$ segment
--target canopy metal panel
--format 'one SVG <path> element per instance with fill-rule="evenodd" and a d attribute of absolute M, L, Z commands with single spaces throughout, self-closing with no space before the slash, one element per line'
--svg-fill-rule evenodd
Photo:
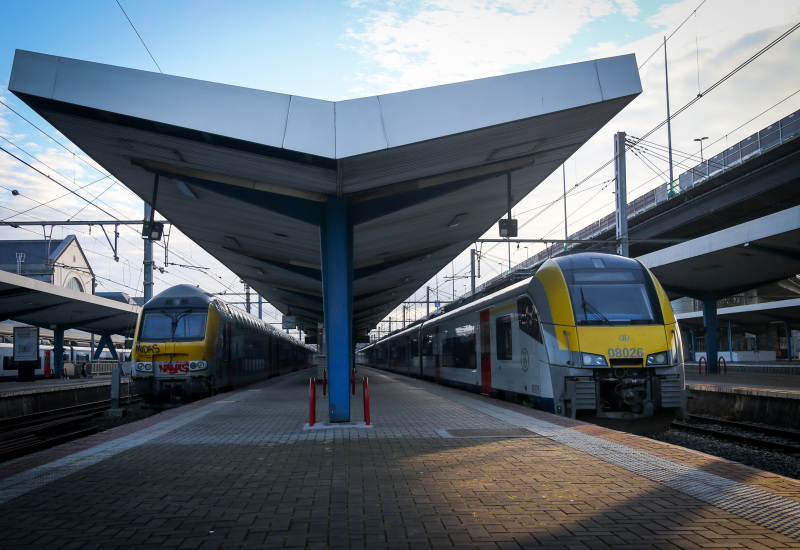
<path fill-rule="evenodd" d="M 154 174 L 161 174 L 155 209 L 283 312 L 297 315 L 307 324 L 322 318 L 319 218 L 328 197 L 344 197 L 354 217 L 353 309 L 357 333 L 364 333 L 496 222 L 507 211 L 506 184 L 510 173 L 514 205 L 521 200 L 642 91 L 635 60 L 631 55 L 335 103 L 18 51 L 8 88 L 145 201 L 152 202 Z M 464 213 L 457 227 L 447 227 L 452 218 Z"/>

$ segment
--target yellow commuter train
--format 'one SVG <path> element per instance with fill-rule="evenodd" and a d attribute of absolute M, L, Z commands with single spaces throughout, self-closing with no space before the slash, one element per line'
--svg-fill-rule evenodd
<path fill-rule="evenodd" d="M 651 272 L 636 260 L 605 253 L 577 253 L 546 260 L 530 278 L 398 332 L 367 347 L 360 351 L 359 360 L 367 365 L 432 380 L 481 393 L 532 403 L 536 408 L 573 418 L 580 416 L 626 424 L 660 417 L 668 420 L 685 414 L 686 395 L 680 331 L 666 294 Z"/>
<path fill-rule="evenodd" d="M 191 285 L 177 285 L 158 294 L 144 305 L 138 319 L 132 353 L 132 380 L 138 393 L 150 404 L 164 406 L 183 403 L 221 391 L 311 366 L 315 351 L 258 318 L 235 308 Z"/>

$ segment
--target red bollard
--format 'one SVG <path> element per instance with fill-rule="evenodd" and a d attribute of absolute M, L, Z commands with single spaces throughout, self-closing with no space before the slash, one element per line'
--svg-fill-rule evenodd
<path fill-rule="evenodd" d="M 356 395 L 356 372 L 354 367 L 352 370 L 351 383 L 352 391 L 352 395 Z"/>
<path fill-rule="evenodd" d="M 309 427 L 314 426 L 315 422 L 315 395 L 316 391 L 315 386 L 315 378 L 310 378 L 309 401 Z"/>
<path fill-rule="evenodd" d="M 323 369 L 323 380 L 322 395 L 323 397 L 326 396 L 327 377 L 326 376 L 326 369 Z"/>
<path fill-rule="evenodd" d="M 364 377 L 363 382 L 363 388 L 364 410 L 365 425 L 371 425 L 370 413 L 369 394 L 368 381 L 368 377 Z"/>
<path fill-rule="evenodd" d="M 727 374 L 727 364 L 725 359 L 723 358 L 725 357 L 719 357 L 718 360 L 718 368 L 720 362 L 722 363 L 724 370 L 724 374 Z"/>
<path fill-rule="evenodd" d="M 699 361 L 698 362 L 698 374 L 702 374 L 702 368 L 705 363 L 706 365 L 706 374 L 708 371 L 707 364 L 707 360 L 705 357 L 701 357 Z"/>

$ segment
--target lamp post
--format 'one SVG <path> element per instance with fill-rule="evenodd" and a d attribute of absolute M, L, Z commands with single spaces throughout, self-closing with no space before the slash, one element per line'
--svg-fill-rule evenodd
<path fill-rule="evenodd" d="M 707 139 L 708 139 L 707 135 L 706 137 L 696 138 L 693 140 L 700 143 L 700 149 L 701 165 L 703 162 L 703 141 Z"/>

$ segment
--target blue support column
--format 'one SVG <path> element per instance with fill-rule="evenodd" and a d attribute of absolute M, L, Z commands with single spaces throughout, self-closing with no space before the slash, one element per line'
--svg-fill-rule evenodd
<path fill-rule="evenodd" d="M 732 342 L 732 332 L 731 323 L 729 319 L 728 326 L 728 339 L 729 357 L 729 361 L 733 363 L 732 347 L 733 343 Z"/>
<path fill-rule="evenodd" d="M 703 303 L 703 318 L 706 331 L 706 353 L 708 364 L 708 373 L 718 373 L 718 337 L 717 330 L 718 326 L 717 321 L 717 300 L 716 296 L 704 298 Z"/>
<path fill-rule="evenodd" d="M 329 197 L 327 202 L 325 219 L 320 229 L 321 241 L 324 323 L 328 375 L 329 379 L 329 418 L 331 422 L 350 422 L 350 377 L 353 359 L 352 305 L 353 301 L 353 229 L 348 219 L 345 198 Z"/>
<path fill-rule="evenodd" d="M 787 358 L 790 363 L 793 356 L 791 328 L 788 322 L 784 321 L 784 326 L 786 335 L 787 347 Z"/>
<path fill-rule="evenodd" d="M 53 365 L 55 372 L 55 377 L 59 379 L 63 377 L 63 370 L 64 366 L 63 362 L 64 342 L 64 329 L 60 327 L 55 327 L 53 331 L 54 338 L 53 342 L 54 346 L 53 353 Z"/>
<path fill-rule="evenodd" d="M 767 323 L 766 326 L 766 343 L 765 347 L 766 351 L 772 351 L 771 336 L 769 323 Z"/>
<path fill-rule="evenodd" d="M 92 360 L 95 361 L 99 359 L 101 353 L 105 348 L 109 349 L 114 360 L 118 361 L 119 359 L 118 355 L 109 334 L 103 334 L 100 339 L 96 348 L 93 355 Z"/>

